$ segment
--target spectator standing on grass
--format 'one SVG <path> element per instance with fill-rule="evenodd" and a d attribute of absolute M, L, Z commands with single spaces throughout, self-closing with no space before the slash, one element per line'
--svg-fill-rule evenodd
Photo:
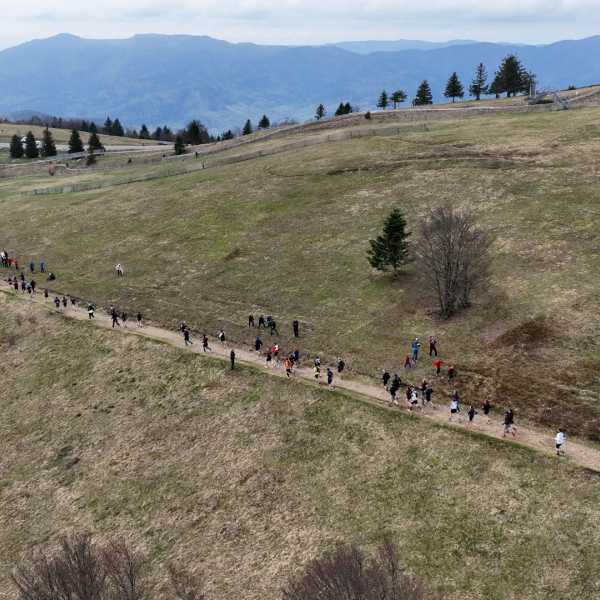
<path fill-rule="evenodd" d="M 255 326 L 255 322 L 254 317 L 251 313 L 248 318 L 248 327 L 250 328 L 254 328 Z"/>
<path fill-rule="evenodd" d="M 35 265 L 33 259 L 29 264 L 29 268 L 31 273 L 34 273 L 35 269 Z"/>
<path fill-rule="evenodd" d="M 383 385 L 386 390 L 388 389 L 388 386 L 391 376 L 387 369 L 384 369 L 382 376 L 382 381 Z"/>
<path fill-rule="evenodd" d="M 258 324 L 258 329 L 263 328 L 267 329 L 266 328 L 266 324 L 264 315 L 261 314 L 259 317 Z"/>
<path fill-rule="evenodd" d="M 262 338 L 261 340 L 260 336 L 256 336 L 254 344 L 255 351 L 260 354 L 261 349 L 263 345 Z"/>
<path fill-rule="evenodd" d="M 45 267 L 45 263 L 46 262 L 42 261 L 40 263 L 40 271 L 41 273 L 45 273 L 46 269 Z"/>
<path fill-rule="evenodd" d="M 340 357 L 337 360 L 336 367 L 337 365 L 337 371 L 340 378 L 341 380 L 346 365 L 345 361 Z"/>
<path fill-rule="evenodd" d="M 293 334 L 295 338 L 298 338 L 299 336 L 299 322 L 298 320 L 294 320 L 292 324 L 293 328 Z"/>
<path fill-rule="evenodd" d="M 66 309 L 68 305 L 68 301 L 65 295 L 64 297 L 63 295 L 62 299 L 62 303 L 64 308 Z"/>
<path fill-rule="evenodd" d="M 327 371 L 327 383 L 330 389 L 332 389 L 334 388 L 333 384 L 334 374 L 332 370 L 328 366 Z"/>
<path fill-rule="evenodd" d="M 121 319 L 124 327 L 127 328 L 127 325 L 128 315 L 124 310 L 121 315 Z"/>
<path fill-rule="evenodd" d="M 137 315 L 137 326 L 141 328 L 142 326 L 143 328 L 143 318 L 141 312 L 138 312 Z"/>
<path fill-rule="evenodd" d="M 49 296 L 49 294 L 48 289 L 44 289 L 44 299 L 47 300 Z"/>
<path fill-rule="evenodd" d="M 190 330 L 187 328 L 183 331 L 184 343 L 185 346 L 192 345 L 192 343 L 190 337 Z"/>
<path fill-rule="evenodd" d="M 209 344 L 208 338 L 205 333 L 204 335 L 203 333 L 203 338 L 202 342 L 203 352 L 211 351 L 211 347 L 210 349 Z"/>
<path fill-rule="evenodd" d="M 429 355 L 430 357 L 434 356 L 437 357 L 438 355 L 437 344 L 437 340 L 434 336 L 430 336 L 429 339 Z"/>
<path fill-rule="evenodd" d="M 510 406 L 509 409 L 505 412 L 504 417 L 504 428 L 503 437 L 505 437 L 510 433 L 514 437 L 516 437 L 516 429 L 514 423 L 514 412 Z"/>
<path fill-rule="evenodd" d="M 55 295 L 54 302 L 55 306 L 58 311 L 60 308 L 60 300 L 57 295 L 56 297 Z"/>
<path fill-rule="evenodd" d="M 88 311 L 88 317 L 90 320 L 95 318 L 95 306 L 92 304 L 88 304 L 87 313 Z"/>
<path fill-rule="evenodd" d="M 296 366 L 299 366 L 300 358 L 300 352 L 298 348 L 295 348 L 293 352 L 293 360 Z"/>
<path fill-rule="evenodd" d="M 468 414 L 468 422 L 467 426 L 472 426 L 474 421 L 475 415 L 476 417 L 477 412 L 472 404 L 469 407 L 467 414 Z"/>
<path fill-rule="evenodd" d="M 123 277 L 124 275 L 124 268 L 122 264 L 120 263 L 118 263 L 115 267 L 115 269 L 117 277 Z"/>
<path fill-rule="evenodd" d="M 433 363 L 433 365 L 436 377 L 439 377 L 441 373 L 442 362 L 440 359 L 436 359 Z"/>
<path fill-rule="evenodd" d="M 556 452 L 557 456 L 565 455 L 564 446 L 566 442 L 566 434 L 564 428 L 559 428 L 559 429 L 555 437 L 555 442 Z"/>
<path fill-rule="evenodd" d="M 456 370 L 454 366 L 452 365 L 451 364 L 448 368 L 447 377 L 448 375 L 448 381 L 449 383 L 454 380 L 454 379 L 456 376 Z"/>
<path fill-rule="evenodd" d="M 406 369 L 410 369 L 412 367 L 411 356 L 407 354 L 405 358 L 404 364 L 404 368 Z"/>
<path fill-rule="evenodd" d="M 412 351 L 412 359 L 415 364 L 418 360 L 419 352 L 421 344 L 418 338 L 415 338 L 412 343 L 411 345 Z"/>
<path fill-rule="evenodd" d="M 234 370 L 235 366 L 235 362 L 236 356 L 235 351 L 232 349 L 230 353 L 230 360 L 231 370 Z"/>

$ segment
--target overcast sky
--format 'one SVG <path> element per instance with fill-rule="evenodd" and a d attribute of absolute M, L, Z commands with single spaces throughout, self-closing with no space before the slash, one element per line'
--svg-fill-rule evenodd
<path fill-rule="evenodd" d="M 600 33 L 600 0 L 279 0 L 0 0 L 0 49 L 29 40 L 66 32 L 86 37 L 103 38 L 127 37 L 136 33 L 177 33 L 207 35 L 231 41 L 249 41 L 261 43 L 313 44 L 349 40 L 410 38 L 437 41 L 460 38 L 497 41 L 542 43 L 563 39 L 580 38 Z"/>

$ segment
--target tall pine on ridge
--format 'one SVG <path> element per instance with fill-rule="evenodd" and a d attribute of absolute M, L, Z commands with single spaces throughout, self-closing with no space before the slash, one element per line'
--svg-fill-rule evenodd
<path fill-rule="evenodd" d="M 43 133 L 41 152 L 42 156 L 47 157 L 57 156 L 57 151 L 55 143 L 53 139 L 52 133 L 47 126 Z"/>
<path fill-rule="evenodd" d="M 10 144 L 10 157 L 13 159 L 18 159 L 22 158 L 24 154 L 24 150 L 22 142 L 20 137 L 16 134 L 12 136 Z"/>
<path fill-rule="evenodd" d="M 69 145 L 69 153 L 73 154 L 80 153 L 84 153 L 84 146 L 81 139 L 80 134 L 76 129 L 72 130 L 68 145 Z"/>
<path fill-rule="evenodd" d="M 371 266 L 380 271 L 386 271 L 391 268 L 396 275 L 401 267 L 409 261 L 410 251 L 410 245 L 408 240 L 411 234 L 407 229 L 407 223 L 403 213 L 395 207 L 385 221 L 382 234 L 375 239 L 370 241 L 370 248 L 368 252 L 368 260 Z"/>
<path fill-rule="evenodd" d="M 488 94 L 488 89 L 487 80 L 488 76 L 486 68 L 484 64 L 480 63 L 476 69 L 475 75 L 471 83 L 469 90 L 471 96 L 475 97 L 476 101 L 480 100 L 482 95 Z"/>
<path fill-rule="evenodd" d="M 430 86 L 427 80 L 424 80 L 420 85 L 417 91 L 416 96 L 414 102 L 415 105 L 429 105 L 433 104 L 433 98 Z"/>
<path fill-rule="evenodd" d="M 30 159 L 39 157 L 39 151 L 35 137 L 33 133 L 29 131 L 26 136 L 25 147 L 25 156 Z"/>
<path fill-rule="evenodd" d="M 447 98 L 451 98 L 453 103 L 455 102 L 456 98 L 464 98 L 464 88 L 458 77 L 457 73 L 455 71 L 450 77 L 447 83 L 444 95 Z"/>

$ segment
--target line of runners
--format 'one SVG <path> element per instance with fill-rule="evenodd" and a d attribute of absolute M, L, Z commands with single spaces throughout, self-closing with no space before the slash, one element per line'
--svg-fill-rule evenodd
<path fill-rule="evenodd" d="M 397 372 L 392 376 L 386 368 L 381 375 L 381 382 L 389 395 L 388 406 L 399 406 L 398 393 L 401 386 L 405 386 L 405 405 L 408 411 L 416 410 L 437 409 L 432 400 L 434 392 L 431 382 L 424 378 L 419 386 L 403 382 Z M 265 368 L 283 367 L 288 378 L 292 377 L 301 360 L 300 350 L 296 347 L 286 355 L 277 343 L 266 346 L 259 333 L 255 338 L 253 347 L 258 356 L 264 356 Z M 0 266 L 17 270 L 19 275 L 10 276 L 4 280 L 17 292 L 30 295 L 36 294 L 37 285 L 33 277 L 37 267 L 33 261 L 29 263 L 29 270 L 32 276 L 28 282 L 17 260 L 11 257 L 3 249 L 0 253 Z M 276 322 L 272 316 L 259 315 L 257 323 L 253 314 L 248 316 L 248 328 L 268 331 L 271 336 L 279 335 Z M 326 384 L 333 390 L 335 376 L 342 377 L 346 368 L 346 362 L 338 356 L 333 367 L 325 367 Z M 435 336 L 429 336 L 429 357 L 434 359 L 433 368 L 436 379 L 441 377 L 443 361 L 438 357 L 438 342 Z M 421 346 L 419 338 L 415 338 L 411 343 L 411 352 L 405 356 L 404 370 L 412 370 L 418 364 Z M 456 387 L 452 393 L 449 405 L 449 422 L 461 421 L 461 397 Z M 508 407 L 503 416 L 503 437 L 517 435 L 513 407 Z M 128 326 L 129 316 L 125 311 L 118 312 L 115 306 L 111 305 L 108 310 L 114 328 Z M 77 306 L 78 302 L 75 297 L 54 295 L 52 301 L 57 309 Z M 558 456 L 564 455 L 566 432 L 561 427 L 555 436 L 555 449 Z M 193 345 L 191 328 L 182 320 L 179 329 L 186 347 Z M 320 356 L 315 356 L 312 367 L 315 381 L 321 383 L 323 367 Z M 479 412 L 471 403 L 466 413 L 466 427 L 472 427 Z M 492 406 L 487 398 L 481 408 L 488 424 L 492 422 Z M 449 364 L 445 375 L 449 384 L 457 377 L 456 366 Z M 202 352 L 210 352 L 209 338 L 204 332 L 201 337 Z M 223 346 L 227 347 L 226 332 L 221 328 L 215 336 Z M 291 324 L 295 340 L 300 337 L 300 323 L 295 319 Z M 87 303 L 87 313 L 90 320 L 95 319 L 96 304 Z M 135 315 L 136 326 L 141 328 L 145 325 L 143 315 L 138 311 Z M 229 356 L 231 370 L 235 369 L 236 353 L 232 347 Z M 123 277 L 125 271 L 120 263 L 115 269 L 117 277 Z M 43 294 L 46 301 L 50 299 L 50 292 L 45 287 Z M 41 262 L 38 266 L 40 273 L 45 273 L 45 263 Z M 57 278 L 50 272 L 46 280 L 53 281 Z"/>

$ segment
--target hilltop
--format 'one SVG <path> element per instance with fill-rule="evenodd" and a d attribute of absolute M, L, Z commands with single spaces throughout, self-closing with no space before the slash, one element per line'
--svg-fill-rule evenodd
<path fill-rule="evenodd" d="M 491 75 L 508 52 L 517 52 L 525 65 L 536 73 L 541 88 L 563 88 L 600 81 L 600 67 L 595 59 L 600 48 L 600 37 L 535 46 L 513 44 L 469 43 L 425 50 L 414 49 L 360 54 L 335 46 L 299 47 L 232 44 L 203 36 L 138 35 L 126 40 L 91 40 L 69 35 L 60 35 L 44 40 L 36 40 L 0 52 L 0 115 L 25 110 L 98 119 L 105 114 L 118 115 L 127 126 L 139 127 L 143 122 L 152 127 L 166 123 L 175 128 L 197 117 L 209 127 L 221 130 L 242 125 L 249 117 L 255 122 L 265 113 L 274 121 L 290 118 L 304 120 L 312 117 L 317 104 L 324 102 L 331 115 L 340 101 L 349 102 L 363 109 L 373 108 L 381 90 L 405 89 L 411 99 L 419 83 L 425 78 L 430 81 L 436 100 L 441 100 L 446 81 L 455 70 L 468 88 L 477 63 L 484 62 Z"/>

